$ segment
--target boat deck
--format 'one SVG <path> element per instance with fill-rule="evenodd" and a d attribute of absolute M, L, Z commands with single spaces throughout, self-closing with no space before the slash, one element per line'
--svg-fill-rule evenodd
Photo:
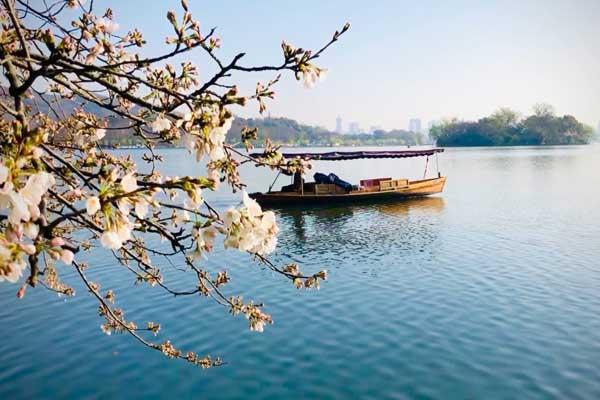
<path fill-rule="evenodd" d="M 446 177 L 434 178 L 414 181 L 402 180 L 393 180 L 382 182 L 377 186 L 346 192 L 339 188 L 331 188 L 332 185 L 319 185 L 305 186 L 304 192 L 294 191 L 284 192 L 280 191 L 265 193 L 253 193 L 249 195 L 255 199 L 262 205 L 268 206 L 279 205 L 309 203 L 329 203 L 371 201 L 398 199 L 431 195 L 442 192 L 446 181 Z M 310 187 L 313 190 L 305 190 Z"/>

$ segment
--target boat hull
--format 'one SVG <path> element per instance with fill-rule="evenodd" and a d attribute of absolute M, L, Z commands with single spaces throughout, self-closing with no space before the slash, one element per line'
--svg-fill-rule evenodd
<path fill-rule="evenodd" d="M 272 207 L 287 206 L 285 205 L 318 204 L 327 205 L 327 204 L 350 203 L 375 202 L 400 200 L 408 198 L 428 196 L 442 192 L 446 181 L 446 177 L 435 178 L 417 181 L 412 181 L 405 187 L 382 191 L 357 191 L 341 194 L 322 194 L 290 192 L 251 193 L 250 197 L 255 199 L 261 206 Z"/>

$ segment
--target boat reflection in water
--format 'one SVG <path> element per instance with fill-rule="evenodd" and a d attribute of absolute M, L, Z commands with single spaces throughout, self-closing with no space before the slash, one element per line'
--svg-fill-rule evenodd
<path fill-rule="evenodd" d="M 300 207 L 276 209 L 281 232 L 279 236 L 281 248 L 289 252 L 288 256 L 309 257 L 317 256 L 321 262 L 329 263 L 353 257 L 353 254 L 365 254 L 365 248 L 370 249 L 368 258 L 381 258 L 386 256 L 393 247 L 395 254 L 399 251 L 430 253 L 438 235 L 438 228 L 441 224 L 445 201 L 440 197 L 428 197 L 365 205 L 321 207 Z"/>
<path fill-rule="evenodd" d="M 416 212 L 421 211 L 439 213 L 443 211 L 445 203 L 443 197 L 423 197 L 421 198 L 413 198 L 398 202 L 399 201 L 373 205 L 373 208 L 377 209 L 379 212 L 392 215 L 406 215 L 412 212 Z"/>

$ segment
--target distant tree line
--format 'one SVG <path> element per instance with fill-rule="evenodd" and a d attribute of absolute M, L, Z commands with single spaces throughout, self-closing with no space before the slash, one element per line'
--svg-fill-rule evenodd
<path fill-rule="evenodd" d="M 292 119 L 286 118 L 247 118 L 235 117 L 231 127 L 226 136 L 226 143 L 233 145 L 241 144 L 241 133 L 244 128 L 257 128 L 257 139 L 254 143 L 258 146 L 263 146 L 267 137 L 276 145 L 295 146 L 384 146 L 403 145 L 412 146 L 426 144 L 424 134 L 400 130 L 393 130 L 389 131 L 377 130 L 370 134 L 365 133 L 355 134 L 341 134 L 319 127 L 302 124 Z M 139 147 L 143 145 L 144 141 L 139 135 L 135 135 L 127 119 L 106 110 L 94 103 L 77 96 L 68 99 L 52 95 L 32 92 L 31 99 L 26 99 L 27 103 L 38 112 L 49 115 L 50 118 L 56 118 L 52 111 L 53 107 L 59 109 L 64 113 L 72 113 L 81 111 L 92 114 L 99 118 L 103 118 L 106 123 L 105 136 L 97 142 L 102 146 L 115 147 Z M 3 93 L 8 93 L 8 89 L 0 86 L 0 100 L 6 97 Z M 178 144 L 158 144 L 159 147 L 174 147 Z M 138 112 L 138 108 L 134 106 L 131 110 Z"/>
<path fill-rule="evenodd" d="M 243 128 L 257 128 L 257 144 L 263 144 L 267 138 L 276 144 L 291 146 L 354 146 L 363 145 L 374 146 L 397 145 L 420 145 L 426 143 L 423 134 L 399 130 L 386 131 L 378 129 L 371 134 L 362 133 L 358 134 L 342 134 L 330 131 L 324 128 L 301 124 L 294 120 L 287 118 L 270 118 L 250 119 L 236 118 L 227 136 L 227 143 L 234 144 L 240 142 L 240 133 Z"/>
<path fill-rule="evenodd" d="M 524 118 L 517 112 L 508 108 L 502 108 L 490 115 L 475 122 L 470 121 L 448 120 L 432 128 L 430 135 L 436 141 L 438 146 L 502 146 L 525 145 L 561 145 L 588 144 L 594 136 L 593 128 L 581 123 L 574 117 L 569 115 L 557 116 L 552 106 L 545 104 L 534 105 L 534 113 Z"/>
<path fill-rule="evenodd" d="M 553 107 L 547 104 L 538 104 L 534 106 L 532 115 L 525 117 L 510 108 L 501 108 L 489 116 L 475 121 L 446 120 L 431 128 L 429 135 L 440 146 L 501 146 L 524 145 L 559 145 L 586 144 L 597 138 L 592 127 L 583 124 L 571 115 L 557 116 Z M 402 130 L 377 130 L 372 133 L 344 134 L 333 132 L 321 127 L 305 125 L 288 118 L 244 118 L 236 117 L 226 136 L 226 142 L 232 145 L 241 144 L 241 133 L 244 128 L 257 128 L 256 146 L 263 146 L 267 137 L 276 145 L 304 147 L 302 146 L 393 146 L 398 145 L 415 146 L 429 143 L 423 134 Z M 34 93 L 36 111 L 53 116 L 49 107 L 53 105 L 65 112 L 73 112 L 79 109 L 105 119 L 107 124 L 105 136 L 98 143 L 105 146 L 137 147 L 142 145 L 143 140 L 132 131 L 126 119 L 110 113 L 93 103 L 77 97 L 67 99 Z M 34 105 L 33 101 L 29 99 L 28 104 Z M 173 147 L 169 144 L 161 146 Z"/>

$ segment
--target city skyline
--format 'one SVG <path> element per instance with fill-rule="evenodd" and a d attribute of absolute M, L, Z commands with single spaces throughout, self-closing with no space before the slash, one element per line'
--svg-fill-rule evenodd
<path fill-rule="evenodd" d="M 411 118 L 409 121 L 408 127 L 408 131 L 417 133 L 421 133 L 422 131 L 422 123 L 420 118 Z"/>
<path fill-rule="evenodd" d="M 379 130 L 386 130 L 380 125 L 370 125 L 368 129 L 363 129 L 358 121 L 352 121 L 348 122 L 348 128 L 344 130 L 344 118 L 338 115 L 335 120 L 335 127 L 334 132 L 342 134 L 353 134 L 364 133 L 371 134 Z M 434 125 L 439 124 L 439 120 L 431 120 L 427 122 L 427 127 L 425 130 L 425 123 L 421 118 L 415 117 L 416 118 L 411 118 L 406 126 L 393 127 L 387 130 L 403 130 L 408 132 L 421 133 L 428 133 Z"/>
<path fill-rule="evenodd" d="M 336 119 L 336 127 L 335 132 L 340 133 L 340 134 L 343 133 L 343 121 L 341 117 L 339 115 Z"/>

